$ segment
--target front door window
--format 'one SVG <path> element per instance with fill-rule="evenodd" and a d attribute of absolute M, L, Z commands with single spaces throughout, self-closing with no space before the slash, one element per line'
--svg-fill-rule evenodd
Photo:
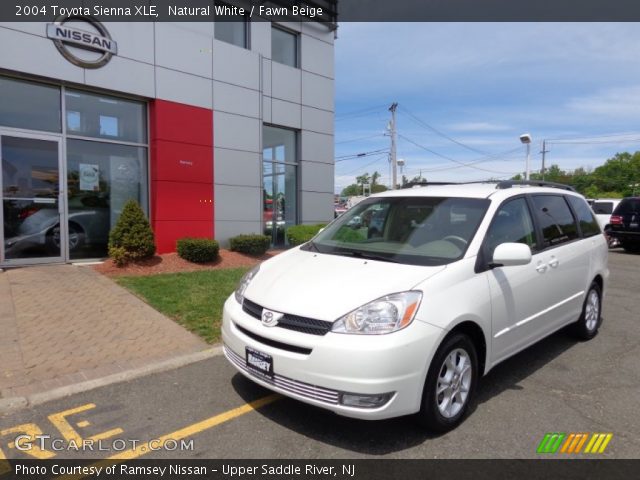
<path fill-rule="evenodd" d="M 59 260 L 63 254 L 62 244 L 63 233 L 60 227 L 60 196 L 59 141 L 9 135 L 1 135 L 0 140 L 0 149 L 2 165 L 2 204 L 3 236 L 2 261 L 39 260 L 50 259 Z"/>

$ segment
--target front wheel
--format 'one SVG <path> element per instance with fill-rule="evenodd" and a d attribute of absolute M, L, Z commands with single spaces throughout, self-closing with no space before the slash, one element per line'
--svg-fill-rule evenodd
<path fill-rule="evenodd" d="M 438 349 L 431 363 L 424 388 L 421 409 L 418 415 L 419 422 L 431 431 L 441 433 L 451 430 L 459 425 L 467 412 L 474 393 L 478 375 L 478 363 L 476 349 L 469 337 L 463 334 L 455 334 L 445 340 Z"/>
<path fill-rule="evenodd" d="M 582 340 L 589 340 L 596 336 L 601 323 L 601 287 L 594 281 L 589 288 L 587 295 L 584 302 L 581 315 L 577 322 L 573 325 L 573 332 L 576 337 Z"/>

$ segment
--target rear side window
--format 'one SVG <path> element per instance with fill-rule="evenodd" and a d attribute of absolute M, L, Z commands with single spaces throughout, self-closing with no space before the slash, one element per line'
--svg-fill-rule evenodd
<path fill-rule="evenodd" d="M 568 196 L 567 198 L 574 210 L 578 219 L 581 231 L 584 237 L 590 237 L 601 233 L 600 228 L 591 210 L 585 200 L 578 197 Z M 610 201 L 608 205 L 612 205 Z"/>
<path fill-rule="evenodd" d="M 609 215 L 612 213 L 613 209 L 613 202 L 609 202 L 595 201 L 592 205 L 593 211 L 597 214 L 605 214 Z"/>
<path fill-rule="evenodd" d="M 566 201 L 563 196 L 549 195 L 534 195 L 532 198 L 534 204 L 536 217 L 541 228 L 545 247 L 554 246 L 571 241 L 578 238 L 578 231 L 576 222 Z"/>
<path fill-rule="evenodd" d="M 640 213 L 640 198 L 628 198 L 622 200 L 615 210 L 615 214 L 619 215 L 623 215 L 635 213 L 637 214 Z"/>

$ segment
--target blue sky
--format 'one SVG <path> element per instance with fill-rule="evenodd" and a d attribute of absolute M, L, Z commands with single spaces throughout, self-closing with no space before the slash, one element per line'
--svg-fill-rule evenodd
<path fill-rule="evenodd" d="M 548 139 L 547 165 L 557 164 L 564 169 L 596 167 L 617 152 L 640 150 L 640 24 L 572 23 L 345 23 L 340 25 L 336 49 L 336 160 L 336 192 L 353 182 L 356 175 L 377 170 L 383 175 L 382 183 L 389 183 L 389 165 L 385 151 L 357 159 L 343 160 L 347 155 L 389 149 L 389 137 L 384 134 L 390 115 L 387 109 L 392 102 L 398 102 L 398 157 L 406 160 L 405 173 L 409 178 L 421 172 L 430 180 L 465 181 L 492 178 L 507 178 L 525 169 L 525 148 L 519 141 L 520 134 L 527 132 L 533 136 L 531 163 L 532 172 L 540 168 L 542 139 Z M 434 132 L 430 127 L 464 145 L 460 145 Z M 473 167 L 460 167 L 460 163 L 473 163 Z M 585 140 L 551 140 L 587 137 Z"/>

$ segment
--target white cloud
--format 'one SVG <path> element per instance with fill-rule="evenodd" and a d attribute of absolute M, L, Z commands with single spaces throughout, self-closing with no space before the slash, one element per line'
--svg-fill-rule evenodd
<path fill-rule="evenodd" d="M 510 130 L 510 127 L 504 125 L 487 122 L 461 122 L 450 124 L 447 128 L 450 130 L 455 131 L 472 133 L 497 132 L 505 131 Z"/>

